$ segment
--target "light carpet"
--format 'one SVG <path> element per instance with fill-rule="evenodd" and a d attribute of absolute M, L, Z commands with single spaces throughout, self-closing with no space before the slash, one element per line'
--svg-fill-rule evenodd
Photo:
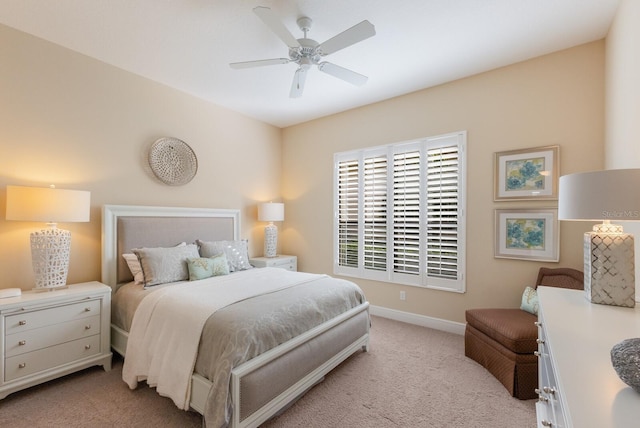
<path fill-rule="evenodd" d="M 520 401 L 510 396 L 503 386 L 482 367 L 464 356 L 464 344 L 462 336 L 372 316 L 370 352 L 355 354 L 329 374 L 326 378 L 282 414 L 265 423 L 262 427 L 377 427 L 532 428 L 536 426 L 535 400 Z M 0 426 L 26 427 L 201 427 L 201 417 L 197 413 L 181 411 L 168 399 L 157 395 L 153 389 L 142 386 L 131 392 L 121 379 L 122 359 L 114 357 L 113 371 L 105 372 L 100 368 L 92 368 L 10 395 L 0 402 Z"/>

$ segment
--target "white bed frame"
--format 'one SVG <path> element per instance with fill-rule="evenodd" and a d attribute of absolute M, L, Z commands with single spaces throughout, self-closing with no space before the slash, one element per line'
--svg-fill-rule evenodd
<path fill-rule="evenodd" d="M 366 302 L 269 351 L 233 369 L 231 377 L 231 394 L 234 405 L 231 426 L 236 428 L 243 427 L 256 427 L 297 399 L 314 385 L 322 380 L 326 374 L 351 355 L 359 350 L 368 351 L 369 341 L 369 325 L 368 320 L 369 304 Z M 351 334 L 352 330 L 354 337 L 347 346 L 341 346 L 320 364 L 282 392 L 250 414 L 242 414 L 241 397 L 242 382 L 262 369 L 269 375 L 269 367 L 277 367 L 279 362 L 300 354 L 301 347 L 311 347 L 329 339 L 336 334 Z M 123 264 L 119 263 L 118 244 L 120 237 L 118 233 L 118 218 L 123 217 L 188 217 L 232 220 L 231 230 L 227 230 L 219 239 L 240 239 L 240 214 L 239 210 L 111 205 L 105 205 L 103 209 L 102 228 L 102 282 L 112 287 L 114 293 L 118 285 L 118 267 L 122 268 Z M 203 415 L 207 397 L 212 385 L 208 379 L 194 373 L 192 379 L 190 407 Z M 111 346 L 118 353 L 125 356 L 128 333 L 117 326 L 111 325 Z M 246 381 L 248 385 L 269 384 L 267 376 L 267 382 Z M 355 321 L 361 326 L 356 332 L 352 327 Z M 366 315 L 366 326 L 360 321 Z M 165 245 L 176 245 L 171 242 Z"/>

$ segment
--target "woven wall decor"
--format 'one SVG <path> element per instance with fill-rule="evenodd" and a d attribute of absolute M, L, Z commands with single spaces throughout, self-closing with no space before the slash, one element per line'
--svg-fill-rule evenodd
<path fill-rule="evenodd" d="M 151 169 L 157 178 L 165 184 L 175 186 L 186 184 L 192 180 L 196 174 L 197 170 L 197 159 L 195 154 L 191 147 L 184 142 L 178 139 L 170 137 L 164 137 L 155 141 L 150 149 L 148 159 Z"/>

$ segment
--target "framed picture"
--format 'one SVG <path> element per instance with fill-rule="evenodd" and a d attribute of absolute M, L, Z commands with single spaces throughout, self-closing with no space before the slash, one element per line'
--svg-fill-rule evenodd
<path fill-rule="evenodd" d="M 553 208 L 546 209 L 495 209 L 495 258 L 503 258 L 555 262 L 559 262 L 559 225 L 557 215 L 557 209 Z"/>
<path fill-rule="evenodd" d="M 501 152 L 495 153 L 494 165 L 495 169 L 494 176 L 495 183 L 494 196 L 494 201 L 507 200 L 527 200 L 531 199 L 548 200 L 558 200 L 559 152 L 559 146 L 548 146 L 535 148 Z"/>

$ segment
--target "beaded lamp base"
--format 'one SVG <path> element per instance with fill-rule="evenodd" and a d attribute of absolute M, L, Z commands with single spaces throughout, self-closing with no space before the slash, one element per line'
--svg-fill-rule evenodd
<path fill-rule="evenodd" d="M 634 239 L 632 234 L 622 233 L 620 226 L 620 233 L 592 232 L 584 233 L 584 287 L 587 299 L 592 303 L 628 307 L 635 307 L 635 278 L 634 255 Z"/>
<path fill-rule="evenodd" d="M 276 257 L 277 253 L 277 247 L 278 231 L 277 226 L 271 223 L 265 227 L 264 246 L 264 257 Z"/>
<path fill-rule="evenodd" d="M 66 288 L 66 284 L 68 272 L 71 237 L 70 231 L 58 229 L 54 226 L 48 229 L 44 229 L 40 231 L 31 233 L 31 244 L 32 262 L 36 285 L 34 289 L 40 291 L 61 288 Z"/>

